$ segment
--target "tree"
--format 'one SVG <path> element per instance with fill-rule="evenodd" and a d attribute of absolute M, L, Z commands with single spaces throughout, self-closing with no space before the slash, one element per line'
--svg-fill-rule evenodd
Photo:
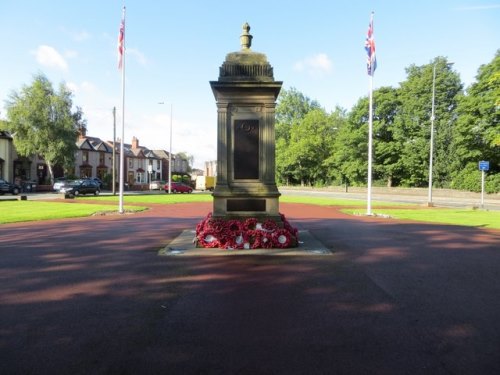
<path fill-rule="evenodd" d="M 477 169 L 478 160 L 490 160 L 490 173 L 500 173 L 500 50 L 498 50 L 493 60 L 488 64 L 483 65 L 479 68 L 476 80 L 467 90 L 467 94 L 460 99 L 457 110 L 458 118 L 453 134 L 453 146 L 456 157 L 453 164 L 455 176 L 459 177 L 459 172 L 469 164 L 474 164 Z"/>
<path fill-rule="evenodd" d="M 278 98 L 278 104 L 276 108 L 276 138 L 285 138 L 288 142 L 290 133 L 291 127 L 301 122 L 305 115 L 312 110 L 321 108 L 319 104 L 316 100 L 312 100 L 293 87 L 288 90 L 282 89 Z"/>
<path fill-rule="evenodd" d="M 360 185 L 366 182 L 367 171 L 368 109 L 368 100 L 366 97 L 360 99 L 349 113 L 344 121 L 337 121 L 336 133 L 332 148 L 330 148 L 329 157 L 325 160 L 324 164 L 328 166 L 330 176 L 342 183 L 348 183 L 354 185 Z"/>
<path fill-rule="evenodd" d="M 401 110 L 396 120 L 398 129 L 403 133 L 399 137 L 405 140 L 401 150 L 404 166 L 404 172 L 401 180 L 403 185 L 412 186 L 426 186 L 428 179 L 432 102 L 433 70 L 436 69 L 435 88 L 435 118 L 434 125 L 435 129 L 433 175 L 436 185 L 442 187 L 450 183 L 451 163 L 454 157 L 451 151 L 452 132 L 456 117 L 457 98 L 461 95 L 462 87 L 458 74 L 452 70 L 451 64 L 444 57 L 438 57 L 430 64 L 419 66 L 412 65 L 406 69 L 407 79 L 401 83 L 400 90 Z"/>
<path fill-rule="evenodd" d="M 276 110 L 276 123 L 275 127 L 276 149 L 276 173 L 277 181 L 285 184 L 296 182 L 296 176 L 292 160 L 291 159 L 293 156 L 290 151 L 290 142 L 291 132 L 293 128 L 300 125 L 304 117 L 313 109 L 321 109 L 318 102 L 309 98 L 292 87 L 290 90 L 281 89 Z"/>
<path fill-rule="evenodd" d="M 401 108 L 401 102 L 399 98 L 399 90 L 391 87 L 383 87 L 378 89 L 374 93 L 373 135 L 374 152 L 373 159 L 373 172 L 375 179 L 381 179 L 385 180 L 388 187 L 392 187 L 394 183 L 399 183 L 403 166 L 400 156 L 404 138 L 399 137 L 400 133 L 397 127 L 397 121 Z"/>
<path fill-rule="evenodd" d="M 37 74 L 30 86 L 24 86 L 20 92 L 13 92 L 7 102 L 7 117 L 9 129 L 14 136 L 14 145 L 19 155 L 28 157 L 34 155 L 42 157 L 47 165 L 51 182 L 53 181 L 53 166 L 58 164 L 69 166 L 74 163 L 74 155 L 76 151 L 77 128 L 83 124 L 81 109 L 72 114 L 72 94 L 64 84 L 60 84 L 59 91 L 55 92 L 51 83 L 43 74 Z"/>
<path fill-rule="evenodd" d="M 290 137 L 290 143 L 287 151 L 288 159 L 288 165 L 294 180 L 298 181 L 302 186 L 325 183 L 328 177 L 328 169 L 324 162 L 329 157 L 329 153 L 334 140 L 336 128 L 332 122 L 332 117 L 326 113 L 323 109 L 314 109 L 306 114 L 299 126 L 292 127 Z"/>

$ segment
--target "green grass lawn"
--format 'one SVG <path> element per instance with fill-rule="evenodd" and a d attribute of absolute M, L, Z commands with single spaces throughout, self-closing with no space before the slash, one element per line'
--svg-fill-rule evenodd
<path fill-rule="evenodd" d="M 139 204 L 169 204 L 195 202 L 212 202 L 212 195 L 207 193 L 191 194 L 165 194 L 143 194 L 145 195 L 138 194 L 124 195 L 124 203 Z M 119 199 L 118 195 L 113 196 L 109 195 L 96 196 L 80 197 L 77 199 L 81 201 L 89 200 L 103 202 L 108 202 L 117 203 Z"/>
<path fill-rule="evenodd" d="M 124 196 L 124 202 L 136 204 L 136 203 L 145 204 L 149 203 L 162 204 L 184 203 L 191 202 L 212 202 L 212 195 L 208 193 L 199 193 L 195 194 L 149 194 L 141 195 L 133 194 Z M 365 206 L 366 202 L 359 200 L 335 199 L 331 198 L 317 197 L 293 196 L 286 195 L 280 197 L 280 202 L 291 203 L 300 203 L 320 205 L 331 206 Z M 85 200 L 118 202 L 118 196 L 90 196 L 77 198 L 80 200 Z M 373 205 L 384 206 L 400 206 L 403 204 L 397 203 L 373 202 Z"/>
<path fill-rule="evenodd" d="M 80 217 L 86 217 L 99 212 L 117 212 L 117 206 L 108 204 L 94 204 L 76 203 L 28 201 L 5 201 L 0 203 L 0 224 L 19 222 L 69 218 Z M 146 209 L 145 207 L 132 206 L 123 207 L 127 211 L 140 211 Z"/>
<path fill-rule="evenodd" d="M 357 200 L 339 199 L 323 197 L 310 197 L 302 196 L 284 195 L 279 198 L 280 202 L 291 203 L 301 203 L 318 205 L 327 206 L 366 206 L 366 202 L 361 200 Z M 400 203 L 390 203 L 377 201 L 373 201 L 371 204 L 381 206 L 399 206 L 404 205 Z M 404 204 L 406 206 L 409 204 Z"/>
<path fill-rule="evenodd" d="M 489 211 L 465 209 L 432 208 L 418 209 L 411 209 L 383 208 L 385 209 L 374 210 L 374 214 L 387 215 L 394 219 L 407 220 L 411 220 L 432 223 L 459 225 L 495 229 L 500 229 L 500 211 Z M 343 209 L 342 212 L 353 214 L 360 214 L 351 209 Z"/>
<path fill-rule="evenodd" d="M 17 201 L 10 201 L 0 202 L 0 223 L 8 223 L 26 221 L 31 221 L 89 216 L 98 212 L 116 212 L 119 196 L 99 196 L 97 197 L 80 197 L 71 203 L 59 202 Z M 429 208 L 419 208 L 416 204 L 414 208 L 401 208 L 401 203 L 373 202 L 374 210 L 376 214 L 388 215 L 392 218 L 403 220 L 413 220 L 425 222 L 500 229 L 500 211 L 488 211 L 464 209 Z M 212 202 L 212 195 L 208 194 L 133 194 L 124 196 L 125 209 L 139 211 L 146 207 L 128 206 L 132 204 L 168 204 L 198 202 Z M 361 207 L 366 205 L 365 201 L 353 200 L 333 199 L 321 197 L 287 196 L 280 197 L 280 202 L 310 204 L 332 206 L 342 206 Z M 341 211 L 350 214 L 363 213 L 355 208 L 345 208 Z"/>

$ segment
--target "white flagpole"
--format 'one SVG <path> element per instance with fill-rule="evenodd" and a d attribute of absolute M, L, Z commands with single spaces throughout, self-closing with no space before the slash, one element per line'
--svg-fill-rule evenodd
<path fill-rule="evenodd" d="M 367 199 L 367 215 L 372 215 L 371 207 L 372 185 L 372 148 L 373 126 L 373 71 L 369 79 L 369 131 L 368 138 L 369 136 L 368 143 L 368 166 Z"/>
<path fill-rule="evenodd" d="M 124 189 L 124 142 L 125 112 L 125 25 L 125 12 L 126 8 L 123 5 L 122 25 L 124 29 L 123 31 L 122 50 L 121 63 L 122 75 L 121 80 L 122 78 L 122 123 L 120 149 L 120 170 L 119 193 L 119 213 L 122 214 L 124 213 L 123 199 Z"/>
<path fill-rule="evenodd" d="M 367 215 L 371 216 L 372 214 L 371 206 L 372 190 L 372 170 L 373 140 L 372 142 L 373 134 L 373 77 L 376 66 L 375 46 L 374 43 L 373 17 L 374 13 L 372 11 L 370 19 L 370 24 L 367 37 L 367 51 L 369 51 L 369 117 L 368 152 L 368 167 L 367 190 Z"/>

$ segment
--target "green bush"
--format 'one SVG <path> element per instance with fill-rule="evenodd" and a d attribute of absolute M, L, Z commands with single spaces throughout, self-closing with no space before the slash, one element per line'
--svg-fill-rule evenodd
<path fill-rule="evenodd" d="M 481 176 L 482 172 L 478 170 L 478 165 L 475 163 L 469 163 L 463 170 L 456 174 L 451 183 L 451 188 L 460 190 L 464 190 L 476 192 L 481 192 Z M 491 194 L 500 192 L 500 174 L 495 174 L 486 175 L 485 180 L 485 192 Z"/>
<path fill-rule="evenodd" d="M 476 192 L 481 192 L 481 173 L 475 163 L 469 163 L 464 169 L 456 174 L 453 179 L 451 183 L 451 188 L 461 190 L 466 190 Z"/>
<path fill-rule="evenodd" d="M 496 173 L 498 174 L 487 175 L 485 179 L 485 189 L 486 193 L 492 194 L 495 193 L 499 193 L 500 191 L 500 174 Z"/>

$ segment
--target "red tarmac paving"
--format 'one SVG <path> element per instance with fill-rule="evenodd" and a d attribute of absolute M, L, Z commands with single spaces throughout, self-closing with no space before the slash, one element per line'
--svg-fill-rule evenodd
<path fill-rule="evenodd" d="M 500 374 L 500 231 L 453 226 L 435 225 L 343 215 L 336 208 L 296 204 L 281 204 L 281 210 L 296 227 L 306 229 L 333 251 L 332 255 L 291 256 L 161 257 L 156 253 L 185 229 L 192 228 L 212 207 L 208 204 L 159 205 L 140 214 L 0 225 L 0 374 L 11 374 Z"/>

